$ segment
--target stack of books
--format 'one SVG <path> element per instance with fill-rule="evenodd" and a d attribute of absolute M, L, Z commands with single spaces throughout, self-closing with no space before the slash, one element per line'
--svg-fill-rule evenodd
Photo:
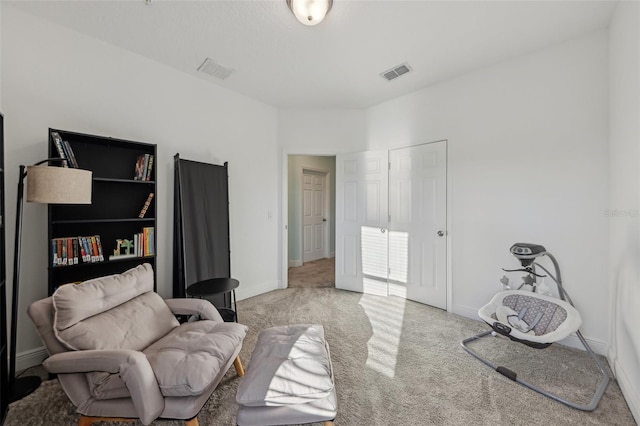
<path fill-rule="evenodd" d="M 79 168 L 78 163 L 75 156 L 73 151 L 68 141 L 63 141 L 61 137 L 58 132 L 52 132 L 51 136 L 57 151 L 60 158 L 64 160 L 62 164 L 64 168 L 65 167 Z"/>
<path fill-rule="evenodd" d="M 150 181 L 151 179 L 154 158 L 154 154 L 145 154 L 137 157 L 135 168 L 134 180 L 141 181 Z"/>
<path fill-rule="evenodd" d="M 52 248 L 52 267 L 77 265 L 83 263 L 94 263 L 104 261 L 104 256 L 99 234 L 91 236 L 67 237 L 54 238 L 51 242 Z"/>

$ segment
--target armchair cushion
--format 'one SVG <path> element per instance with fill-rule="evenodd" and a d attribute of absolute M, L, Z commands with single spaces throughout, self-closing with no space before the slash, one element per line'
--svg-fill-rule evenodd
<path fill-rule="evenodd" d="M 54 316 L 54 332 L 59 341 L 71 350 L 114 349 L 142 350 L 165 335 L 179 324 L 164 300 L 153 291 L 153 273 L 149 264 L 143 264 L 124 273 L 86 281 L 80 284 L 62 286 L 53 294 Z"/>
<path fill-rule="evenodd" d="M 181 325 L 143 351 L 150 363 L 155 374 L 161 393 L 165 396 L 193 396 L 202 394 L 207 387 L 214 381 L 242 342 L 247 332 L 247 326 L 235 323 L 217 322 L 207 320 L 185 323 Z"/>

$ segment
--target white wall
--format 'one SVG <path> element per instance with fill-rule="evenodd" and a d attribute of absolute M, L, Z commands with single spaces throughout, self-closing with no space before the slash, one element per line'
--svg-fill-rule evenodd
<path fill-rule="evenodd" d="M 566 287 L 584 318 L 583 332 L 598 351 L 604 352 L 609 341 L 608 274 L 608 223 L 605 213 L 608 203 L 607 187 L 608 151 L 607 33 L 599 32 L 454 79 L 367 109 L 367 149 L 385 149 L 445 139 L 449 141 L 449 192 L 452 222 L 448 225 L 451 248 L 453 312 L 477 319 L 477 309 L 486 303 L 500 288 L 501 267 L 520 266 L 507 250 L 514 242 L 541 243 L 558 258 Z"/>
<path fill-rule="evenodd" d="M 2 89 L 6 128 L 7 208 L 7 224 L 13 224 L 15 219 L 15 201 L 18 164 L 31 164 L 47 156 L 47 132 L 50 127 L 158 144 L 157 172 L 158 188 L 158 291 L 164 298 L 172 295 L 173 155 L 178 151 L 183 158 L 215 163 L 229 162 L 231 226 L 232 275 L 240 280 L 239 299 L 276 288 L 278 284 L 277 220 L 268 220 L 268 211 L 278 211 L 278 184 L 277 111 L 271 107 L 191 77 L 155 62 L 24 13 L 6 4 L 2 8 Z M 42 346 L 25 312 L 29 303 L 47 294 L 46 274 L 47 256 L 46 206 L 25 205 L 25 216 L 18 353 Z M 7 236 L 13 236 L 13 227 L 8 225 Z M 6 261 L 11 266 L 11 251 Z"/>
<path fill-rule="evenodd" d="M 609 360 L 636 421 L 640 422 L 640 334 L 637 329 L 640 322 L 640 227 L 640 35 L 640 5 L 636 2 L 619 2 L 611 20 L 609 42 L 610 66 L 610 209 L 619 213 L 609 218 L 611 258 L 612 342 L 609 354 Z"/>
<path fill-rule="evenodd" d="M 338 110 L 304 109 L 302 110 L 280 110 L 278 116 L 278 139 L 281 149 L 288 154 L 327 155 L 349 152 L 365 149 L 366 144 L 365 129 L 365 112 L 361 110 L 346 109 Z"/>

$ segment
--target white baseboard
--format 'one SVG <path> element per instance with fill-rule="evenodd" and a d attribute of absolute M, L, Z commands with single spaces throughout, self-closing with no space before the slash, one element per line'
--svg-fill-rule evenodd
<path fill-rule="evenodd" d="M 451 307 L 448 311 L 455 314 L 472 319 L 480 321 L 478 314 L 478 308 L 473 308 L 466 306 L 460 305 L 456 305 Z"/>
<path fill-rule="evenodd" d="M 28 368 L 40 365 L 45 358 L 46 360 L 48 353 L 44 347 L 40 347 L 33 349 L 29 350 L 16 354 L 16 372 L 19 372 Z"/>
<path fill-rule="evenodd" d="M 609 349 L 609 345 L 605 342 L 585 337 L 585 339 L 588 344 L 595 353 L 602 355 L 606 357 Z M 577 336 L 572 334 L 566 338 L 557 342 L 558 343 L 570 347 L 578 349 L 585 350 L 584 346 L 582 344 Z"/>
<path fill-rule="evenodd" d="M 615 373 L 617 381 L 619 385 L 632 414 L 635 419 L 636 423 L 640 424 L 640 390 L 637 386 L 637 383 L 631 380 L 621 364 L 616 361 L 612 367 Z"/>
<path fill-rule="evenodd" d="M 245 286 L 241 283 L 236 292 L 236 297 L 238 301 L 246 299 L 252 297 L 274 290 L 278 289 L 279 284 L 278 281 L 271 281 L 260 284 L 251 286 Z"/>
<path fill-rule="evenodd" d="M 303 265 L 303 264 L 302 260 L 290 260 L 288 264 L 289 268 L 294 267 L 298 267 Z"/>

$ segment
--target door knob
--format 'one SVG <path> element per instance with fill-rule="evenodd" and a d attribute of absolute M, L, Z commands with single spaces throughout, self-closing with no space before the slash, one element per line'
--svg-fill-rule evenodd
<path fill-rule="evenodd" d="M 441 237 L 445 235 L 445 232 L 441 230 L 440 229 L 437 233 L 437 235 Z"/>
<path fill-rule="evenodd" d="M 328 220 L 325 218 L 323 218 L 322 221 L 325 222 Z"/>

